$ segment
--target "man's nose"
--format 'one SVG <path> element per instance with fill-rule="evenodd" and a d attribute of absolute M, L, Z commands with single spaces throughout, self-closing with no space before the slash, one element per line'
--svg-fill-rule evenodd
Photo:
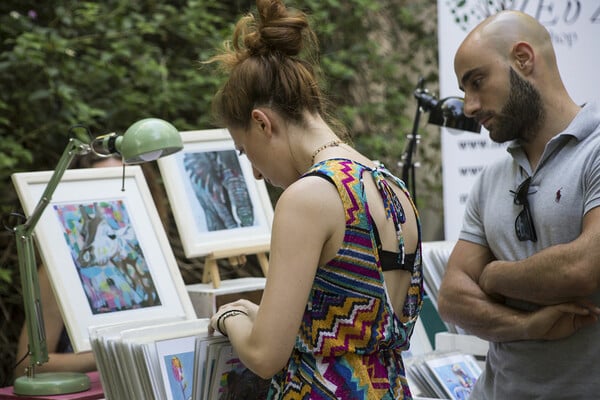
<path fill-rule="evenodd" d="M 466 116 L 470 118 L 474 117 L 474 116 L 480 108 L 480 103 L 478 97 L 467 93 L 465 93 L 464 100 L 464 109 L 463 111 L 465 115 Z"/>

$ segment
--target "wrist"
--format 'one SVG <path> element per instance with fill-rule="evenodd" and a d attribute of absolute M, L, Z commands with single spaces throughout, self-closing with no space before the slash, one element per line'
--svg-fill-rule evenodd
<path fill-rule="evenodd" d="M 242 315 L 248 316 L 247 312 L 239 309 L 231 309 L 224 312 L 218 317 L 216 327 L 219 332 L 224 336 L 227 337 L 228 335 L 226 330 L 225 321 L 229 318 L 237 316 Z"/>

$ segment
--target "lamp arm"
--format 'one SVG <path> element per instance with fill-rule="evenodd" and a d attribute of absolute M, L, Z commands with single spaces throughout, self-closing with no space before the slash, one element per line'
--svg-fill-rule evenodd
<path fill-rule="evenodd" d="M 91 149 L 89 145 L 75 138 L 71 138 L 60 159 L 57 166 L 42 195 L 32 214 L 24 224 L 25 232 L 31 234 L 43 212 L 51 200 L 53 194 L 66 170 L 75 156 L 80 155 L 87 154 Z"/>
<path fill-rule="evenodd" d="M 16 237 L 17 249 L 23 294 L 25 313 L 25 320 L 28 333 L 30 359 L 27 374 L 32 378 L 35 373 L 33 368 L 37 365 L 42 365 L 48 361 L 48 355 L 39 285 L 35 252 L 33 241 L 33 231 L 43 212 L 51 200 L 53 194 L 66 170 L 75 156 L 86 154 L 91 150 L 89 145 L 75 138 L 71 138 L 57 165 L 52 176 L 31 216 L 22 224 L 15 227 L 14 232 Z"/>

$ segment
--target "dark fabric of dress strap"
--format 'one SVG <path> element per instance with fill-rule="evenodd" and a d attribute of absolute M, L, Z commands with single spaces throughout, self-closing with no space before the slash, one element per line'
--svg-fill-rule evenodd
<path fill-rule="evenodd" d="M 391 251 L 383 250 L 377 225 L 373 224 L 376 244 L 378 250 L 381 267 L 383 271 L 404 270 L 413 273 L 415 270 L 415 263 L 416 253 L 410 253 L 406 254 L 402 258 L 400 253 Z M 399 261 L 403 258 L 403 262 Z"/>
<path fill-rule="evenodd" d="M 416 255 L 416 253 L 405 254 L 404 259 L 404 264 L 398 263 L 399 253 L 382 250 L 379 251 L 380 261 L 382 271 L 405 270 L 403 271 L 414 272 L 414 266 Z"/>

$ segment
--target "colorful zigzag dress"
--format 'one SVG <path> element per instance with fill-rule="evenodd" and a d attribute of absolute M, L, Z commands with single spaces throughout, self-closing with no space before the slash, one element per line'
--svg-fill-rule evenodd
<path fill-rule="evenodd" d="M 384 284 L 376 229 L 370 218 L 362 180 L 363 174 L 371 174 L 375 180 L 388 214 L 395 222 L 400 244 L 397 255 L 404 261 L 405 255 L 400 223 L 404 222 L 404 210 L 385 178 L 395 182 L 408 197 L 405 184 L 382 166 L 373 169 L 347 159 L 330 159 L 314 165 L 304 176 L 315 175 L 327 179 L 337 187 L 345 208 L 346 228 L 343 244 L 335 257 L 317 270 L 294 349 L 287 367 L 272 379 L 268 399 L 341 399 L 345 400 L 382 399 L 412 399 L 407 383 L 401 352 L 408 349 L 411 335 L 422 304 L 421 234 L 419 225 L 419 243 L 416 253 L 410 256 L 411 281 L 400 319 L 395 315 Z"/>

